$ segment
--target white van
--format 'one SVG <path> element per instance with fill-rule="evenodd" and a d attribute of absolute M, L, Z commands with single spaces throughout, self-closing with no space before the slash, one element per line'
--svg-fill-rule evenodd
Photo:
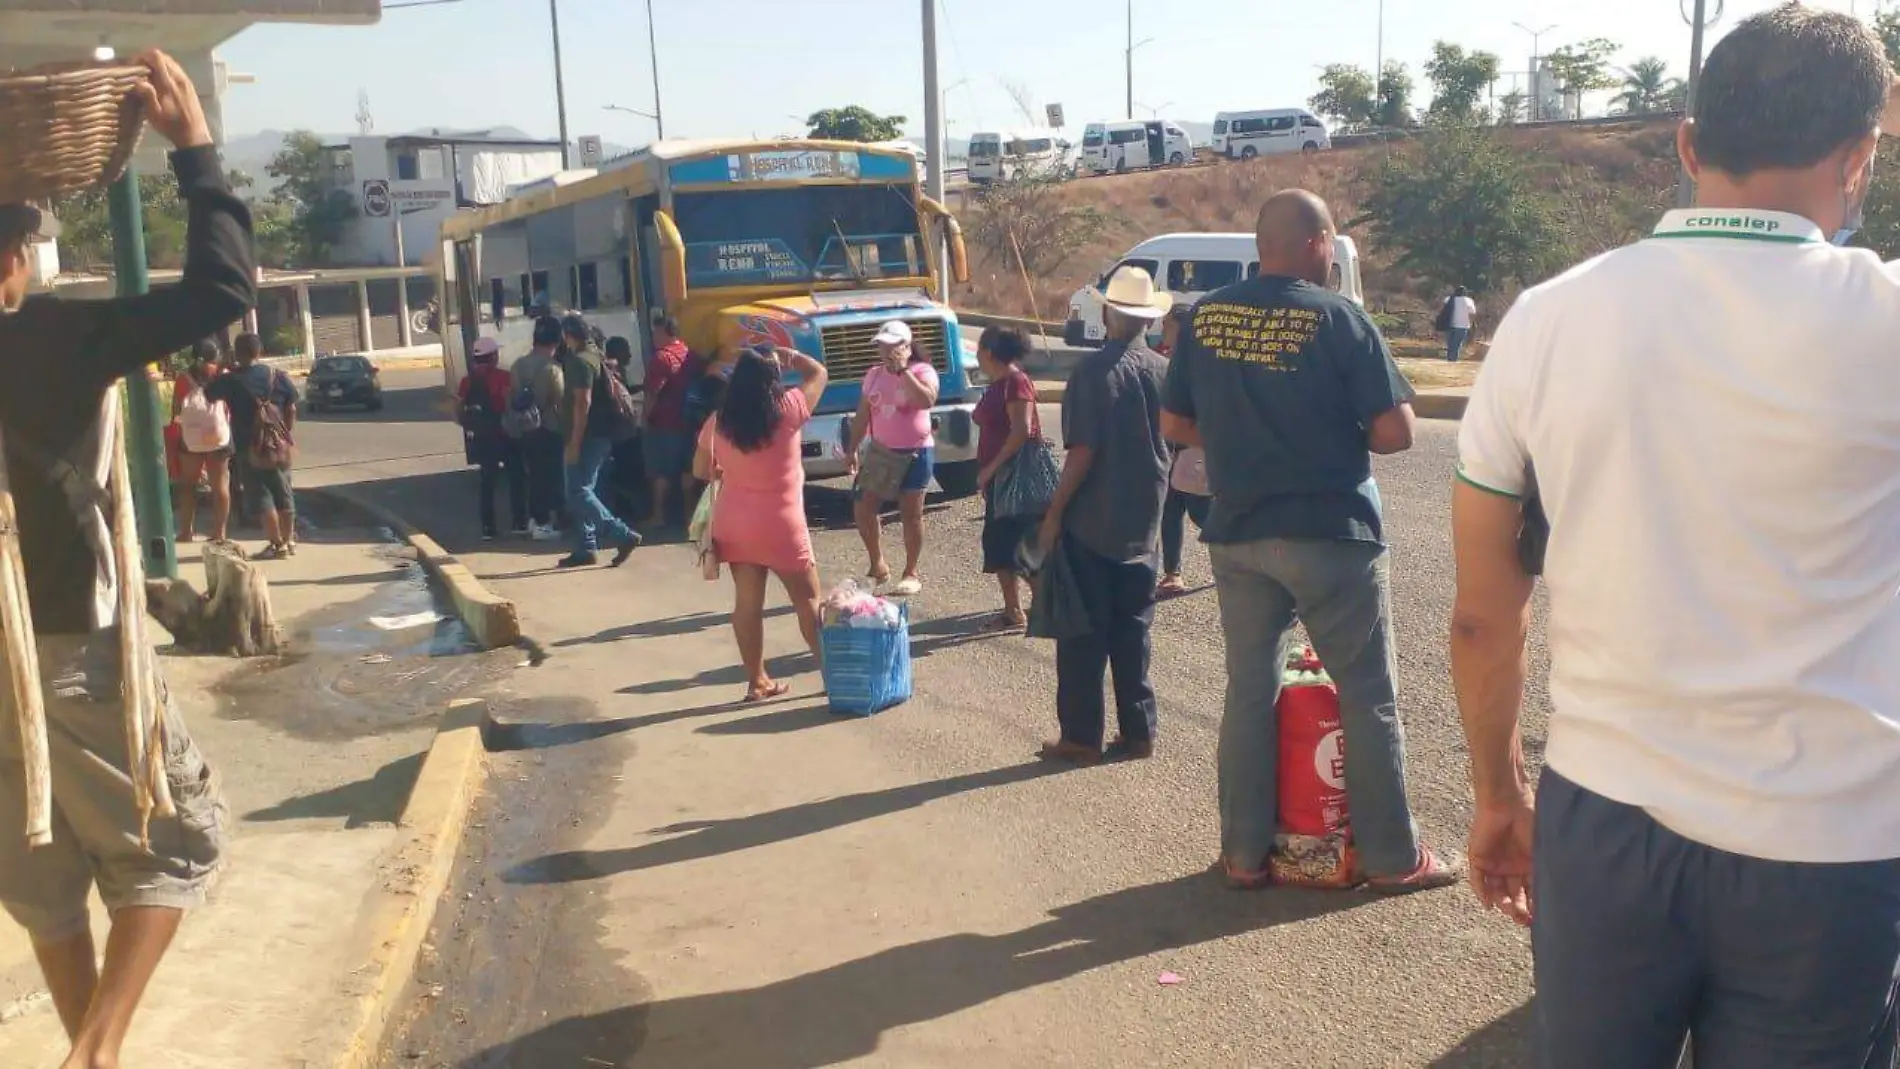
<path fill-rule="evenodd" d="M 1092 123 L 1084 127 L 1082 166 L 1095 174 L 1119 173 L 1152 167 L 1183 165 L 1193 159 L 1194 152 L 1189 135 L 1175 121 L 1158 120 Z"/>
<path fill-rule="evenodd" d="M 1026 176 L 1067 178 L 1076 172 L 1076 154 L 1074 145 L 1055 131 L 1040 129 L 976 133 L 970 138 L 969 179 L 974 184 L 1007 181 Z"/>
<path fill-rule="evenodd" d="M 1230 159 L 1249 159 L 1257 156 L 1301 152 L 1315 152 L 1331 147 L 1330 136 L 1323 123 L 1309 112 L 1302 109 L 1269 109 L 1254 111 L 1217 113 L 1213 127 L 1212 147 L 1215 152 Z"/>
<path fill-rule="evenodd" d="M 1193 302 L 1207 293 L 1255 276 L 1259 273 L 1255 236 L 1250 233 L 1200 233 L 1167 234 L 1143 241 L 1103 272 L 1096 282 L 1077 291 L 1072 297 L 1064 333 L 1064 343 L 1073 346 L 1098 346 L 1105 340 L 1102 287 L 1113 272 L 1123 266 L 1137 266 L 1147 271 L 1179 302 Z M 1359 255 L 1353 240 L 1340 234 L 1335 239 L 1335 259 L 1329 287 L 1356 303 L 1364 304 Z"/>

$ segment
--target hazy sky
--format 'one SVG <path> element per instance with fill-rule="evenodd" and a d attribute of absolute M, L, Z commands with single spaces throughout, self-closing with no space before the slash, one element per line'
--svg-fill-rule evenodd
<path fill-rule="evenodd" d="M 557 129 L 547 0 L 465 0 L 442 6 L 391 11 L 374 27 L 261 26 L 244 33 L 222 51 L 234 70 L 258 75 L 257 84 L 233 86 L 226 100 L 226 129 L 235 136 L 267 128 L 309 128 L 332 134 L 353 130 L 359 88 L 368 92 L 378 132 L 507 124 L 550 138 Z M 923 109 L 919 0 L 653 0 L 668 136 L 774 135 L 798 129 L 794 116 L 851 102 L 909 118 L 912 133 L 921 133 Z M 1153 38 L 1135 53 L 1135 99 L 1178 119 L 1208 122 L 1217 110 L 1296 105 L 1313 93 L 1318 66 L 1335 61 L 1374 65 L 1378 0 L 1134 0 L 1135 38 Z M 1036 103 L 1062 102 L 1071 128 L 1093 119 L 1121 117 L 1124 107 L 1125 0 L 939 0 L 940 72 L 952 137 L 1022 123 L 1004 83 L 1023 86 Z M 1689 33 L 1675 0 L 1387 0 L 1384 54 L 1408 63 L 1423 87 L 1420 66 L 1436 38 L 1497 52 L 1507 72 L 1525 69 L 1532 39 L 1512 24 L 1557 27 L 1542 38 L 1542 50 L 1601 35 L 1622 45 L 1619 64 L 1654 53 L 1678 71 L 1687 63 Z M 644 0 L 559 0 L 571 133 L 638 145 L 652 136 L 649 119 L 602 110 L 608 103 L 653 110 Z M 1768 7 L 1770 0 L 1733 0 L 1714 35 L 1743 15 Z M 1819 0 L 1821 5 L 1850 10 L 1849 0 Z M 1871 16 L 1874 0 L 1860 0 L 1861 14 Z"/>

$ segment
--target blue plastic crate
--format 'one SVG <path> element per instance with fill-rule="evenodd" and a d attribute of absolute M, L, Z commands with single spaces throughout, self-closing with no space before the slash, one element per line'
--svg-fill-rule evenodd
<path fill-rule="evenodd" d="M 821 630 L 820 643 L 824 660 L 823 675 L 832 712 L 866 717 L 907 701 L 913 694 L 908 608 L 899 605 L 900 625 L 896 630 L 826 627 Z"/>

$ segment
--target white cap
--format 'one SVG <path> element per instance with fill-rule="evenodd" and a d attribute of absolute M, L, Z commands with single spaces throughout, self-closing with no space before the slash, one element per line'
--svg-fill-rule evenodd
<path fill-rule="evenodd" d="M 882 325 L 874 340 L 879 344 L 892 345 L 908 344 L 912 342 L 913 336 L 910 326 L 906 322 L 893 320 Z"/>
<path fill-rule="evenodd" d="M 473 342 L 470 349 L 471 358 L 499 357 L 499 345 L 496 339 L 489 337 L 480 337 Z"/>

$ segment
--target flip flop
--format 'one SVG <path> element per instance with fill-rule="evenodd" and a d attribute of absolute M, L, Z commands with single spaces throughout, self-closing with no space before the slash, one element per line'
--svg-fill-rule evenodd
<path fill-rule="evenodd" d="M 784 682 L 775 682 L 763 690 L 748 689 L 743 703 L 760 703 L 781 697 L 790 692 L 791 684 Z"/>
<path fill-rule="evenodd" d="M 1027 619 L 1026 614 L 1018 617 L 1012 617 L 1006 613 L 1001 613 L 993 617 L 982 625 L 980 629 L 982 633 L 999 634 L 1005 634 L 1023 631 L 1027 626 Z"/>
<path fill-rule="evenodd" d="M 1428 847 L 1420 845 L 1421 860 L 1416 868 L 1403 876 L 1374 878 L 1364 881 L 1363 888 L 1374 893 L 1389 896 L 1402 895 L 1452 886 L 1463 881 L 1462 866 L 1444 862 Z"/>

